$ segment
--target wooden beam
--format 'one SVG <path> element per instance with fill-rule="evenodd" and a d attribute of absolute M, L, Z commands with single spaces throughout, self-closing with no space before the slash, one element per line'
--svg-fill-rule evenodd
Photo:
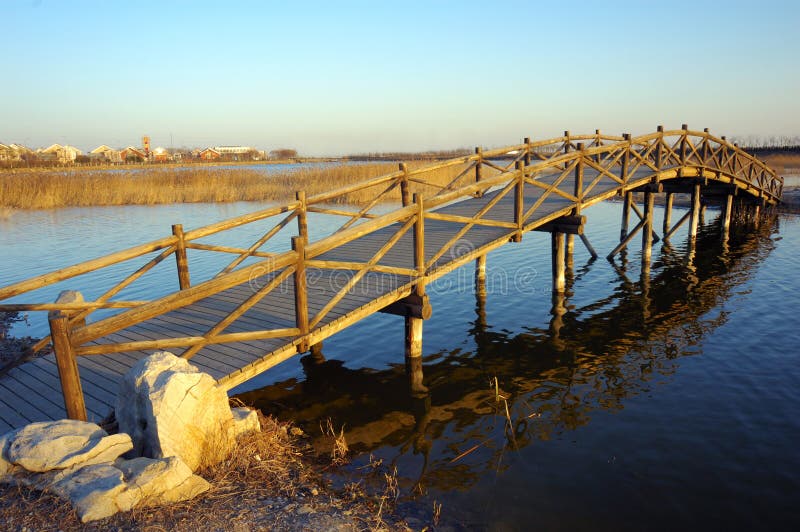
<path fill-rule="evenodd" d="M 551 236 L 552 283 L 552 288 L 554 292 L 559 293 L 564 292 L 566 285 L 565 266 L 565 239 L 563 233 L 553 232 Z"/>
<path fill-rule="evenodd" d="M 647 191 L 649 192 L 645 192 L 644 211 L 642 233 L 642 263 L 649 269 L 651 260 L 653 240 L 653 232 L 652 228 L 653 222 L 654 200 L 654 193 Z"/>
<path fill-rule="evenodd" d="M 584 233 L 580 233 L 579 235 L 584 245 L 589 252 L 592 258 L 593 259 L 599 258 L 598 257 L 598 255 L 596 251 L 591 244 L 587 237 Z"/>
<path fill-rule="evenodd" d="M 427 394 L 428 390 L 423 384 L 422 353 L 423 327 L 424 321 L 418 318 L 410 317 L 405 317 L 405 360 L 406 368 L 411 394 L 415 396 Z"/>
<path fill-rule="evenodd" d="M 300 236 L 292 237 L 292 250 L 297 253 L 297 260 L 293 274 L 294 284 L 295 316 L 296 326 L 302 336 L 309 333 L 309 323 L 307 283 L 305 264 L 305 248 L 306 242 L 304 238 Z M 304 352 L 308 349 L 307 345 L 301 344 L 298 348 L 298 352 Z"/>
<path fill-rule="evenodd" d="M 624 194 L 622 217 L 620 235 L 620 242 L 622 242 L 627 238 L 628 234 L 628 228 L 630 213 L 633 202 L 632 196 L 633 192 L 627 190 Z"/>
<path fill-rule="evenodd" d="M 76 420 L 87 421 L 87 414 L 75 355 L 70 337 L 71 329 L 67 315 L 61 311 L 50 311 L 48 318 L 50 330 L 62 391 L 65 407 L 68 418 Z"/>
<path fill-rule="evenodd" d="M 607 257 L 608 260 L 612 260 L 615 255 L 620 251 L 625 248 L 628 244 L 633 238 L 642 228 L 644 224 L 644 220 L 641 220 L 634 228 L 626 237 L 623 241 L 618 244 L 609 254 Z"/>
<path fill-rule="evenodd" d="M 690 213 L 689 238 L 695 238 L 698 231 L 700 212 L 700 203 L 701 195 L 700 184 L 696 183 L 693 187 L 692 191 Z"/>
<path fill-rule="evenodd" d="M 723 233 L 727 235 L 729 231 L 733 204 L 733 194 L 728 194 L 724 202 L 721 217 L 721 226 Z"/>
<path fill-rule="evenodd" d="M 667 192 L 666 194 L 664 210 L 664 216 L 662 228 L 662 232 L 665 236 L 666 241 L 666 235 L 670 228 L 671 221 L 671 217 L 673 205 L 674 194 L 671 192 Z"/>
<path fill-rule="evenodd" d="M 175 254 L 179 285 L 180 289 L 183 290 L 190 287 L 190 279 L 187 255 L 186 252 L 186 242 L 182 224 L 174 224 L 172 227 L 172 232 L 176 239 L 176 245 Z"/>
<path fill-rule="evenodd" d="M 514 222 L 517 227 L 517 231 L 512 237 L 512 242 L 521 242 L 522 239 L 524 219 L 524 194 L 525 172 L 522 161 L 517 161 L 516 166 L 515 180 L 514 211 Z"/>
<path fill-rule="evenodd" d="M 392 303 L 378 311 L 383 313 L 407 317 L 412 317 L 424 320 L 430 319 L 432 312 L 432 308 L 427 294 L 421 294 L 412 293 L 412 294 Z"/>
<path fill-rule="evenodd" d="M 538 226 L 532 230 L 536 231 L 553 233 L 556 232 L 572 235 L 582 235 L 584 230 L 584 225 L 586 221 L 586 216 L 571 214 L 569 215 L 562 216 Z"/>

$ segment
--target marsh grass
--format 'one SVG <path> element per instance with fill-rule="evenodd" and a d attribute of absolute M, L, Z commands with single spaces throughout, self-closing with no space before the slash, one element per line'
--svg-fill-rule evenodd
<path fill-rule="evenodd" d="M 764 162 L 779 174 L 800 172 L 800 154 L 794 153 L 783 154 L 782 152 L 777 154 L 771 154 L 760 157 Z"/>
<path fill-rule="evenodd" d="M 285 201 L 293 199 L 295 191 L 302 190 L 309 196 L 397 171 L 397 163 L 372 163 L 368 164 L 343 164 L 321 167 L 292 169 L 285 172 L 267 175 L 251 168 L 168 168 L 150 167 L 124 172 L 102 172 L 80 169 L 61 171 L 49 169 L 26 169 L 0 173 L 0 209 L 35 209 L 90 206 L 143 205 L 178 203 L 208 203 L 246 201 Z M 357 204 L 367 203 L 382 191 L 382 187 L 372 187 L 339 198 L 333 202 Z M 465 167 L 460 166 L 431 172 L 425 178 L 439 185 L 445 185 Z M 386 196 L 387 201 L 400 201 L 399 189 Z M 408 168 L 415 169 L 427 163 L 411 162 Z M 433 192 L 436 188 L 415 185 L 416 189 L 424 188 Z"/>

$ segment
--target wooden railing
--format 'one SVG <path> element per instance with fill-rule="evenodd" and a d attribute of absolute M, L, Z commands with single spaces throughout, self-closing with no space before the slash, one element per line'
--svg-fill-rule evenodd
<path fill-rule="evenodd" d="M 398 286 L 398 294 L 462 264 L 465 260 L 440 261 L 474 225 L 505 229 L 502 238 L 518 241 L 523 233 L 561 216 L 649 182 L 691 177 L 727 183 L 770 204 L 779 201 L 784 181 L 764 163 L 710 132 L 684 129 L 664 132 L 663 128 L 643 136 L 571 135 L 550 139 L 489 150 L 476 149 L 474 154 L 411 169 L 403 163 L 396 172 L 308 197 L 301 190 L 293 201 L 189 231 L 176 224 L 170 236 L 0 288 L 0 301 L 125 262 L 158 253 L 92 301 L 14 303 L 0 305 L 0 311 L 51 311 L 59 322 L 50 331 L 63 337 L 45 338 L 34 347 L 39 349 L 51 341 L 69 357 L 139 350 L 184 348 L 183 356 L 190 358 L 205 345 L 282 337 L 305 348 L 304 339 L 364 276 L 372 272 L 397 275 L 405 281 Z M 261 285 L 234 310 L 200 336 L 113 343 L 88 344 L 113 333 L 257 278 Z M 284 282 L 293 282 L 295 326 L 225 334 L 225 329 Z M 111 299 L 171 255 L 175 256 L 180 290 L 152 301 L 128 301 Z M 308 315 L 306 270 L 311 268 L 319 270 L 346 270 L 353 273 L 347 282 L 315 315 Z M 393 233 L 369 260 L 334 261 L 321 258 L 324 253 L 375 232 L 389 230 Z M 187 249 L 229 254 L 234 257 L 210 280 L 191 286 Z M 198 242 L 203 238 L 267 220 L 262 236 L 246 246 L 234 247 Z M 424 242 L 426 219 L 464 224 L 445 244 L 426 256 Z M 320 213 L 344 219 L 338 230 L 314 242 L 309 241 L 307 213 Z M 414 260 L 406 267 L 383 265 L 381 260 L 408 232 L 414 235 Z M 457 201 L 489 195 L 485 204 L 472 216 L 436 211 Z M 281 252 L 265 252 L 263 246 L 294 221 L 297 225 L 291 248 Z M 513 197 L 513 216 L 500 220 L 489 217 L 493 207 L 508 197 Z M 565 208 L 543 217 L 538 211 L 548 198 L 556 196 L 568 202 Z M 373 195 L 354 210 L 342 206 L 350 194 L 374 191 Z M 118 314 L 84 325 L 85 319 L 98 309 L 124 309 Z M 378 209 L 399 195 L 400 205 L 383 214 Z M 524 193 L 532 188 L 542 191 L 537 199 L 526 204 Z M 600 192 L 594 190 L 603 180 L 614 184 Z M 251 257 L 259 260 L 246 266 L 242 264 Z"/>

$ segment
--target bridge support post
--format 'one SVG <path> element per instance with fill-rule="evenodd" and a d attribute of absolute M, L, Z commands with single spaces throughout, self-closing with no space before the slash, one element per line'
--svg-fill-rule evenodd
<path fill-rule="evenodd" d="M 67 314 L 61 311 L 51 311 L 48 316 L 51 335 L 67 417 L 76 420 L 87 421 L 87 416 L 77 363 L 70 337 L 71 328 Z"/>
<path fill-rule="evenodd" d="M 642 270 L 649 272 L 651 260 L 653 239 L 653 234 L 652 227 L 653 223 L 654 195 L 652 191 L 645 191 L 642 236 Z"/>
<path fill-rule="evenodd" d="M 405 319 L 405 365 L 412 396 L 421 396 L 427 394 L 428 390 L 423 384 L 422 353 L 423 318 L 406 315 Z M 418 208 L 417 219 L 414 225 L 413 239 L 414 259 L 414 265 L 417 272 L 418 278 L 411 295 L 425 299 L 425 281 L 424 277 L 426 273 L 424 246 L 424 206 L 422 196 L 414 193 L 413 202 Z"/>
<path fill-rule="evenodd" d="M 406 372 L 409 378 L 410 390 L 413 396 L 426 394 L 429 390 L 423 384 L 422 351 L 423 320 L 421 318 L 405 317 L 405 358 Z"/>
<path fill-rule="evenodd" d="M 664 239 L 666 240 L 666 236 L 670 229 L 671 225 L 671 216 L 673 204 L 673 192 L 667 192 L 665 197 L 664 216 L 662 228 L 662 234 L 664 235 Z"/>
<path fill-rule="evenodd" d="M 552 273 L 553 285 L 553 292 L 558 293 L 564 293 L 566 282 L 565 269 L 565 234 L 553 231 L 551 235 Z"/>
<path fill-rule="evenodd" d="M 633 199 L 632 196 L 633 192 L 628 191 L 624 193 L 624 196 L 620 237 L 620 242 L 622 242 L 627 238 L 628 234 L 628 227 L 631 208 L 632 203 Z"/>
<path fill-rule="evenodd" d="M 486 255 L 482 255 L 476 259 L 475 266 L 475 291 L 476 295 L 483 296 L 485 297 L 486 293 Z"/>
<path fill-rule="evenodd" d="M 723 239 L 727 240 L 729 232 L 730 226 L 733 203 L 733 194 L 727 194 L 724 202 L 722 207 L 721 220 L 721 226 Z"/>
<path fill-rule="evenodd" d="M 323 347 L 323 342 L 319 342 L 310 346 L 310 353 L 312 360 L 314 364 L 323 364 L 326 360 L 324 356 L 322 351 Z"/>
<path fill-rule="evenodd" d="M 701 185 L 698 183 L 693 186 L 691 197 L 690 217 L 689 234 L 689 239 L 695 239 L 697 234 L 700 214 L 700 203 L 701 193 L 700 191 Z"/>

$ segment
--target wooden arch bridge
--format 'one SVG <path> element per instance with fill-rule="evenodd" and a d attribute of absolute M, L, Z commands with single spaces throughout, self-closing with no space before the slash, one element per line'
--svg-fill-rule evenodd
<path fill-rule="evenodd" d="M 37 351 L 52 343 L 53 354 L 37 357 L 13 367 L 0 376 L 0 433 L 29 422 L 66 417 L 101 420 L 113 409 L 119 379 L 141 358 L 157 350 L 168 350 L 187 358 L 229 390 L 300 352 L 315 352 L 326 338 L 378 311 L 404 316 L 406 332 L 406 363 L 412 393 L 422 393 L 422 323 L 431 315 L 425 285 L 469 262 L 476 261 L 476 282 L 485 280 L 486 253 L 510 242 L 519 242 L 528 230 L 552 233 L 553 291 L 562 292 L 576 234 L 594 257 L 596 253 L 583 233 L 582 209 L 616 196 L 623 198 L 621 239 L 609 259 L 641 234 L 643 271 L 648 272 L 653 242 L 659 238 L 653 226 L 654 196 L 666 193 L 662 240 L 667 240 L 687 221 L 690 242 L 695 239 L 703 206 L 714 203 L 722 205 L 721 224 L 726 236 L 734 211 L 757 219 L 760 209 L 780 202 L 784 180 L 762 162 L 721 137 L 686 128 L 666 132 L 660 125 L 655 133 L 640 136 L 572 135 L 490 150 L 414 168 L 401 164 L 396 172 L 312 196 L 299 191 L 293 201 L 189 231 L 176 224 L 170 236 L 0 288 L 0 311 L 47 311 L 51 334 L 34 346 Z M 55 302 L 33 302 L 38 290 L 72 279 L 69 288 L 80 289 L 80 276 L 138 259 L 146 261 L 90 302 L 78 292 L 65 289 Z M 126 301 L 113 298 L 170 256 L 175 257 L 179 290 L 151 301 Z M 203 282 L 191 284 L 187 249 L 226 254 L 234 258 L 218 274 Z M 209 243 L 209 238 L 244 226 L 258 226 L 260 237 L 239 247 Z M 343 225 L 331 234 L 310 239 L 309 212 L 341 217 Z M 690 210 L 673 224 L 671 218 L 673 194 L 690 194 Z M 264 245 L 292 231 L 291 249 L 270 253 Z M 86 318 L 100 309 L 119 309 L 116 314 L 88 323 Z M 644 198 L 640 209 L 634 200 L 637 192 Z M 639 221 L 629 229 L 631 212 Z M 357 199 L 359 207 L 344 207 Z M 387 213 L 386 201 L 396 201 Z"/>

